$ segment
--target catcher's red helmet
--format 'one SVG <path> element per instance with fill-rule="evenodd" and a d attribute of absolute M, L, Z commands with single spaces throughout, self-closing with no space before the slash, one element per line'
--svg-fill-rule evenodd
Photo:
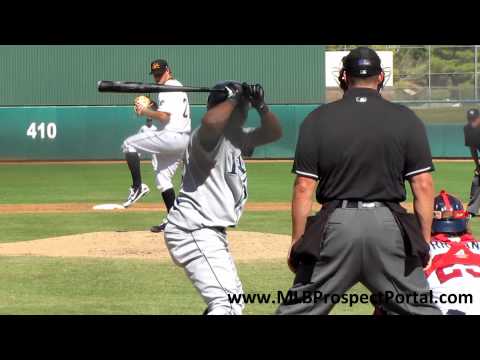
<path fill-rule="evenodd" d="M 469 213 L 465 211 L 462 202 L 457 198 L 449 194 L 445 190 L 441 190 L 440 194 L 434 198 L 434 217 L 432 225 L 432 233 L 440 233 L 455 234 L 467 232 L 467 226 L 469 218 Z"/>

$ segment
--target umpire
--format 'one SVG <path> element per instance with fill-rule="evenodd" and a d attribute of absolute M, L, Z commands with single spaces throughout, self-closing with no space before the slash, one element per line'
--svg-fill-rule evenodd
<path fill-rule="evenodd" d="M 469 147 L 475 166 L 474 175 L 471 186 L 470 199 L 467 210 L 472 216 L 477 216 L 480 206 L 480 186 L 479 182 L 480 172 L 480 166 L 478 154 L 480 147 L 480 112 L 476 109 L 469 109 L 467 112 L 467 124 L 464 128 L 465 146 Z"/>
<path fill-rule="evenodd" d="M 293 167 L 296 178 L 293 191 L 292 208 L 292 247 L 289 254 L 289 266 L 296 274 L 293 286 L 278 309 L 277 314 L 327 314 L 349 288 L 361 281 L 371 292 L 370 301 L 389 314 L 441 314 L 429 298 L 429 288 L 422 269 L 428 262 L 428 243 L 430 239 L 434 193 L 433 182 L 430 172 L 434 170 L 424 125 L 409 108 L 385 101 L 380 94 L 385 78 L 380 59 L 374 50 L 364 47 L 353 49 L 342 61 L 343 67 L 339 75 L 340 86 L 345 93 L 341 100 L 319 107 L 307 116 L 301 127 Z M 398 204 L 406 199 L 405 180 L 409 182 L 414 195 L 414 214 L 409 214 Z M 322 210 L 310 218 L 314 189 L 318 201 L 322 206 Z"/>

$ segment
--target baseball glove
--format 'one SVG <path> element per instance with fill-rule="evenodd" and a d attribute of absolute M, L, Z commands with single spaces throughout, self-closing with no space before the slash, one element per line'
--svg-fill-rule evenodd
<path fill-rule="evenodd" d="M 139 108 L 148 108 L 154 110 L 156 110 L 157 106 L 157 104 L 148 97 L 143 95 L 135 98 L 134 103 L 134 110 L 138 115 L 139 113 Z"/>

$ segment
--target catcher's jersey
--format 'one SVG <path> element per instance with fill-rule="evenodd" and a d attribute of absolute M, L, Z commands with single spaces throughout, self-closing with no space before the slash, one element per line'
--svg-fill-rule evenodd
<path fill-rule="evenodd" d="M 190 108 L 187 94 L 184 92 L 165 92 L 160 94 L 159 92 L 157 102 L 159 111 L 170 113 L 170 120 L 165 124 L 159 122 L 158 131 L 165 130 L 180 132 L 190 132 L 191 130 Z M 180 82 L 174 79 L 171 79 L 165 82 L 165 85 L 174 86 L 183 86 Z"/>
<path fill-rule="evenodd" d="M 251 156 L 254 149 L 249 143 L 249 134 L 253 129 L 240 129 L 237 137 L 232 140 L 222 136 L 215 147 L 211 152 L 207 152 L 200 143 L 198 137 L 198 129 L 194 130 L 184 155 L 184 165 L 182 185 L 174 206 L 170 211 L 167 220 L 171 223 L 185 230 L 194 230 L 207 227 L 229 227 L 236 226 L 241 216 L 248 196 L 246 167 L 242 156 Z"/>
<path fill-rule="evenodd" d="M 152 124 L 149 128 L 147 125 L 143 125 L 139 130 L 138 133 L 140 133 L 153 132 L 158 130 L 156 126 Z"/>
<path fill-rule="evenodd" d="M 430 244 L 431 265 L 425 271 L 434 299 L 437 300 L 437 305 L 443 314 L 447 314 L 449 310 L 459 311 L 466 314 L 480 314 L 480 242 L 475 240 L 469 234 L 462 237 L 450 237 L 440 234 L 437 240 L 434 236 Z M 459 294 L 471 294 L 473 299 L 472 304 L 465 300 L 458 300 Z M 443 293 L 443 301 L 447 302 L 447 296 L 452 295 L 451 299 L 456 303 L 440 303 L 440 297 Z"/>

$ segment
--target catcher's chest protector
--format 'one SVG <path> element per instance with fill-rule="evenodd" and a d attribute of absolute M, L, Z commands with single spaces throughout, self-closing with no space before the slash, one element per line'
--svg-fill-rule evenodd
<path fill-rule="evenodd" d="M 480 314 L 480 242 L 476 241 L 470 234 L 465 234 L 459 237 L 450 237 L 445 234 L 438 234 L 432 238 L 430 245 L 431 264 L 425 271 L 426 276 L 438 306 L 444 314 L 451 310 L 458 310 L 468 314 Z M 473 300 L 472 304 L 463 304 L 457 301 L 453 304 L 449 303 L 445 304 L 440 303 L 440 297 L 451 295 L 453 300 L 461 294 L 471 294 Z"/>

